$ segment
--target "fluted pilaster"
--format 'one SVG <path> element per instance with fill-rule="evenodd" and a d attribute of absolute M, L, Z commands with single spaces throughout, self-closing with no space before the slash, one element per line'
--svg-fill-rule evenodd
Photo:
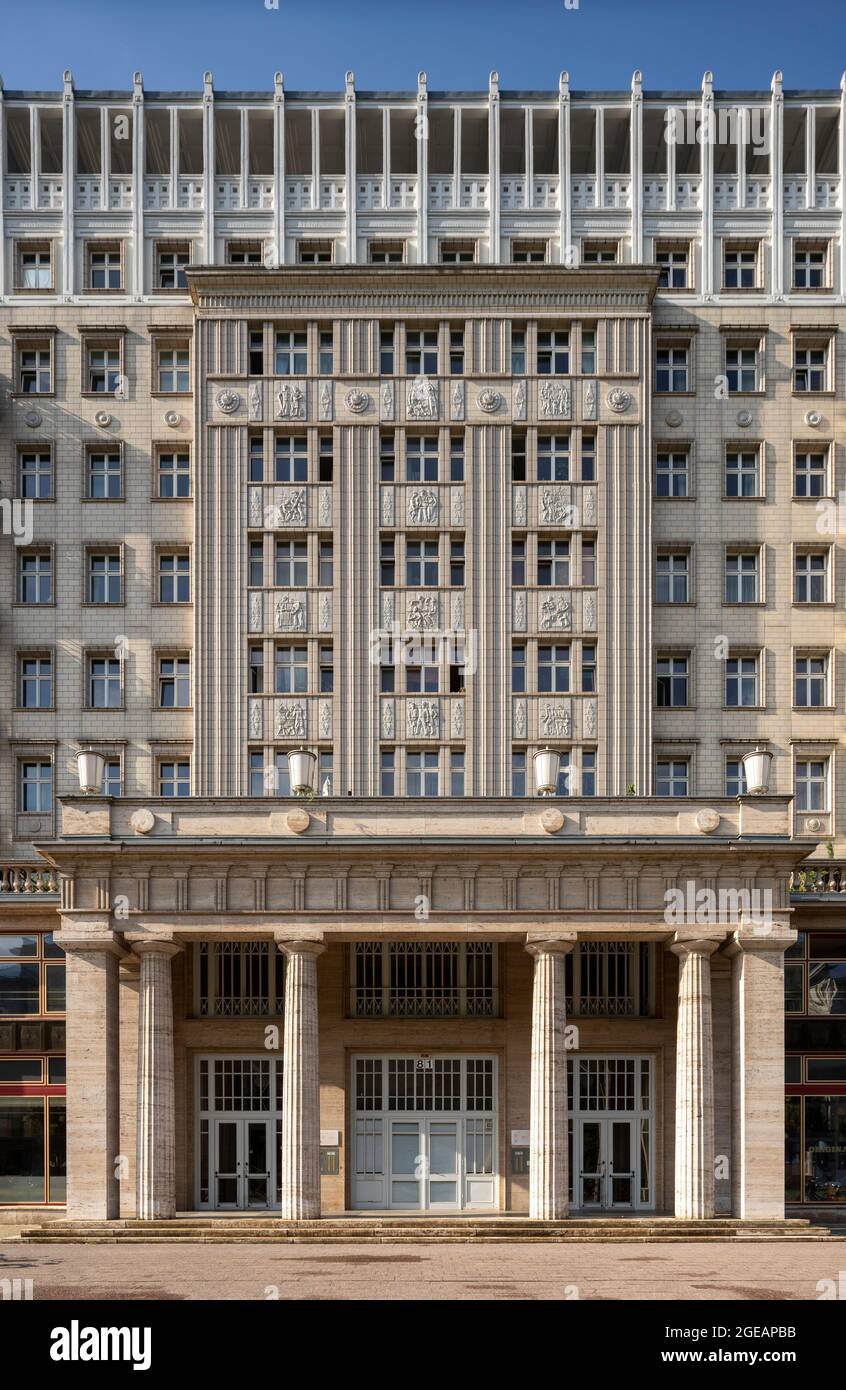
<path fill-rule="evenodd" d="M 530 1216 L 539 1219 L 558 1219 L 566 1216 L 568 1207 L 567 1078 L 565 988 L 565 957 L 573 948 L 573 941 L 554 940 L 527 944 L 526 948 L 534 959 L 531 1059 L 530 1160 Z"/>
<path fill-rule="evenodd" d="M 320 1132 L 317 979 L 317 957 L 326 948 L 320 943 L 311 941 L 279 942 L 286 956 L 284 1008 L 282 1144 L 281 1163 L 281 1216 L 286 1219 L 309 1219 L 320 1216 L 319 1140 Z"/>
<path fill-rule="evenodd" d="M 715 1207 L 713 1049 L 710 957 L 720 943 L 706 939 L 674 943 L 670 948 L 679 958 L 676 1067 L 675 1142 L 675 1215 L 682 1218 L 699 1219 L 713 1216 Z"/>

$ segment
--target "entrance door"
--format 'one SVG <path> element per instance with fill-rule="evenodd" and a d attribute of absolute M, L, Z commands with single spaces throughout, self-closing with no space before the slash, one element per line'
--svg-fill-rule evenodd
<path fill-rule="evenodd" d="M 576 1187 L 576 1205 L 583 1208 L 611 1209 L 617 1207 L 630 1207 L 634 1205 L 635 1187 L 636 1121 L 629 1118 L 620 1119 L 607 1117 L 592 1119 L 578 1117 L 576 1130 L 578 1162 L 578 1183 Z"/>
<path fill-rule="evenodd" d="M 243 1210 L 252 1209 L 265 1209 L 271 1205 L 270 1177 L 271 1133 L 271 1121 L 264 1119 L 227 1119 L 215 1120 L 214 1152 L 215 1156 L 215 1206 L 219 1209 Z"/>
<path fill-rule="evenodd" d="M 423 1117 L 412 1120 L 390 1120 L 390 1204 L 392 1208 L 441 1209 L 458 1209 L 461 1177 L 460 1121 Z"/>

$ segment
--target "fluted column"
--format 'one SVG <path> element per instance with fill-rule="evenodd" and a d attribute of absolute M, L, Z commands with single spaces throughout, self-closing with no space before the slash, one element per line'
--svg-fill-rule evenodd
<path fill-rule="evenodd" d="M 565 989 L 565 957 L 573 948 L 574 940 L 551 940 L 539 942 L 528 942 L 526 948 L 534 959 L 531 1059 L 530 1150 L 530 1216 L 539 1219 L 558 1219 L 566 1216 L 568 1207 L 568 1166 L 567 1075 Z"/>
<path fill-rule="evenodd" d="M 713 1216 L 715 1207 L 714 1138 L 714 1083 L 710 956 L 717 949 L 719 941 L 698 939 L 675 942 L 670 948 L 679 958 L 676 1065 L 675 1130 L 675 1216 L 696 1220 Z"/>
<path fill-rule="evenodd" d="M 317 980 L 317 958 L 326 948 L 318 941 L 280 941 L 279 945 L 286 955 L 284 1003 L 281 1183 L 281 1216 L 286 1219 L 310 1219 L 320 1216 L 319 1140 L 320 1133 Z"/>
<path fill-rule="evenodd" d="M 138 1020 L 136 1150 L 136 1216 L 143 1220 L 168 1219 L 175 1215 L 175 1118 L 172 959 L 182 949 L 177 943 L 153 940 L 135 943 L 134 948 L 140 959 Z"/>

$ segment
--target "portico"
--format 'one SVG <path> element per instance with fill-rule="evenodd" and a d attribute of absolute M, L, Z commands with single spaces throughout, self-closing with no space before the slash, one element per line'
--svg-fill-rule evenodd
<path fill-rule="evenodd" d="M 270 1211 L 295 1222 L 348 1211 L 519 1212 L 554 1221 L 573 1211 L 760 1219 L 783 1216 L 782 959 L 793 938 L 786 877 L 797 856 L 788 839 L 785 800 L 765 797 L 715 804 L 717 832 L 696 833 L 698 807 L 608 800 L 568 804 L 566 824 L 549 832 L 537 801 L 486 803 L 484 822 L 452 804 L 313 802 L 293 808 L 189 800 L 175 812 L 156 805 L 150 830 L 137 805 L 97 798 L 67 798 L 60 838 L 40 848 L 63 878 L 60 943 L 68 954 L 68 1217 L 166 1219 L 178 1211 Z M 667 909 L 667 890 L 692 882 L 709 891 L 757 888 L 772 895 L 770 919 L 678 921 Z"/>

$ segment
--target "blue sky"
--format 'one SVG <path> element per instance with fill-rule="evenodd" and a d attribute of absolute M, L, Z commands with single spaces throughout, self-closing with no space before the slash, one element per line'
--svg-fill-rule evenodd
<path fill-rule="evenodd" d="M 580 0 L 570 10 L 562 0 L 315 0 L 0 0 L 0 68 L 7 88 L 57 89 L 63 68 L 71 67 L 77 87 L 126 88 L 138 67 L 148 89 L 197 90 L 203 70 L 211 68 L 218 88 L 261 90 L 271 87 L 274 70 L 282 70 L 288 89 L 339 89 L 346 69 L 353 68 L 360 89 L 403 89 L 415 86 L 418 69 L 428 71 L 430 89 L 484 88 L 490 69 L 498 68 L 503 88 L 554 88 L 561 68 L 569 69 L 573 89 L 628 88 L 633 69 L 642 67 L 647 88 L 696 87 L 709 66 L 720 88 L 767 88 L 774 69 L 783 68 L 786 87 L 837 87 L 846 64 L 846 0 Z"/>

